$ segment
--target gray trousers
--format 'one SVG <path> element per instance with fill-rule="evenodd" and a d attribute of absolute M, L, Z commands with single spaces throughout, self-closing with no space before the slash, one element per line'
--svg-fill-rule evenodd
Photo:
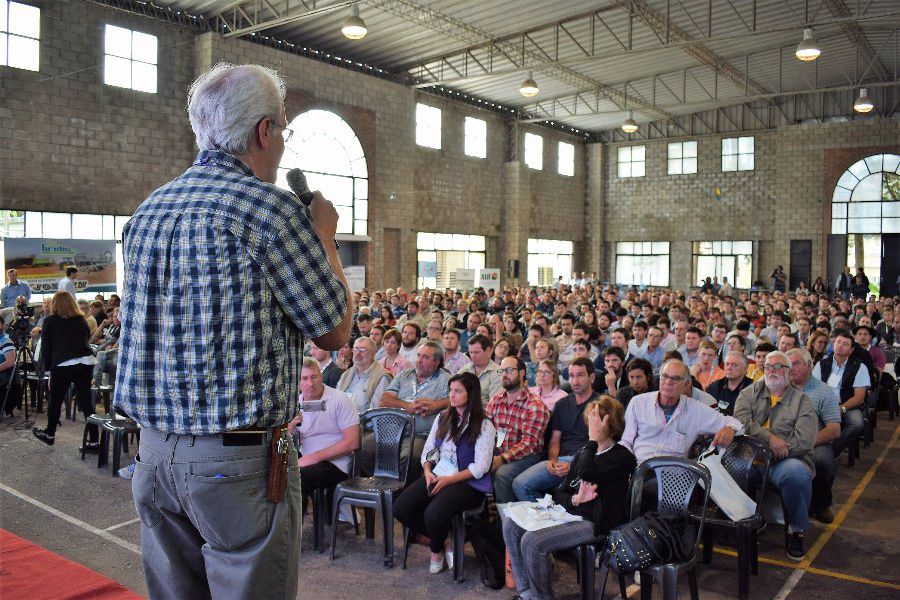
<path fill-rule="evenodd" d="M 503 535 L 510 561 L 512 572 L 520 597 L 526 600 L 552 600 L 554 596 L 552 590 L 552 565 L 551 556 L 553 552 L 569 549 L 594 539 L 594 524 L 589 521 L 578 521 L 554 526 L 540 530 L 529 532 L 520 527 L 510 518 L 504 518 L 503 523 Z"/>
<path fill-rule="evenodd" d="M 280 504 L 267 501 L 269 442 L 250 446 L 223 446 L 220 436 L 174 435 L 143 429 L 132 484 L 134 500 L 141 523 L 141 544 L 149 599 L 202 598 L 253 599 L 258 598 L 295 599 L 297 594 L 301 530 L 301 493 L 297 454 L 291 444 L 288 449 L 288 483 L 286 497 Z"/>

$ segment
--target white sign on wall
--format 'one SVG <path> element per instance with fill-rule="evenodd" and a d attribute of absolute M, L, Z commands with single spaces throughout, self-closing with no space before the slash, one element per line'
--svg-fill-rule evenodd
<path fill-rule="evenodd" d="M 343 269 L 352 293 L 362 290 L 365 286 L 365 266 L 345 266 Z"/>
<path fill-rule="evenodd" d="M 486 290 L 492 288 L 496 290 L 500 290 L 500 269 L 495 268 L 476 269 L 476 279 L 475 283 L 476 287 L 482 287 Z"/>
<path fill-rule="evenodd" d="M 471 288 L 474 286 L 476 271 L 475 269 L 457 269 L 455 275 L 455 285 L 450 286 L 459 289 L 466 289 Z"/>

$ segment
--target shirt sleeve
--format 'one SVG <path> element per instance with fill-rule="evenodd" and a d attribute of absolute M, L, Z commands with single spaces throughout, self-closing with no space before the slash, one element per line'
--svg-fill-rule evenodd
<path fill-rule="evenodd" d="M 842 421 L 839 408 L 840 404 L 839 397 L 836 390 L 826 385 L 827 390 L 822 401 L 822 413 L 821 417 L 823 422 L 828 423 L 841 423 Z"/>
<path fill-rule="evenodd" d="M 391 392 L 395 394 L 399 397 L 400 388 L 400 384 L 403 377 L 403 373 L 399 373 L 393 379 L 390 383 L 385 390 L 385 392 Z"/>
<path fill-rule="evenodd" d="M 467 466 L 474 479 L 479 479 L 485 475 L 490 469 L 492 462 L 496 436 L 496 431 L 490 420 L 484 418 L 482 425 L 481 432 L 475 444 L 475 451 L 474 462 Z"/>
<path fill-rule="evenodd" d="M 867 388 L 871 387 L 871 380 L 868 369 L 865 364 L 860 364 L 860 366 L 855 377 L 853 387 L 856 388 L 861 388 L 859 387 Z"/>
<path fill-rule="evenodd" d="M 434 419 L 431 429 L 423 447 L 420 459 L 421 464 L 424 465 L 427 461 L 428 454 L 434 449 L 436 440 L 436 432 L 439 425 L 440 417 Z"/>
<path fill-rule="evenodd" d="M 383 375 L 376 387 L 372 397 L 369 402 L 369 408 L 376 408 L 380 406 L 380 400 L 382 396 L 387 389 L 391 380 L 391 378 L 387 375 Z"/>
<path fill-rule="evenodd" d="M 625 416 L 625 428 L 619 443 L 633 453 L 633 446 L 637 431 L 636 420 L 637 420 L 636 409 L 637 403 L 630 401 L 626 409 Z"/>
<path fill-rule="evenodd" d="M 282 223 L 273 239 L 269 241 L 259 254 L 265 278 L 281 307 L 297 327 L 308 337 L 315 338 L 326 334 L 336 328 L 342 321 L 347 309 L 347 291 L 334 273 L 326 257 L 324 249 L 314 232 L 305 212 L 298 206 L 293 215 Z"/>
<path fill-rule="evenodd" d="M 340 401 L 336 403 L 336 409 L 335 420 L 340 430 L 343 431 L 351 427 L 359 425 L 359 416 L 353 403 L 349 395 L 336 389 L 335 392 L 339 397 Z"/>

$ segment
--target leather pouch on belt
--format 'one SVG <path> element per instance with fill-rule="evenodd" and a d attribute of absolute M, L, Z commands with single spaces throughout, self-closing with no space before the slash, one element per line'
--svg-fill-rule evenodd
<path fill-rule="evenodd" d="M 272 439 L 270 468 L 268 484 L 267 499 L 271 502 L 277 503 L 282 501 L 285 496 L 287 484 L 288 460 L 288 445 L 290 441 L 287 437 L 286 430 L 280 426 L 275 428 Z"/>

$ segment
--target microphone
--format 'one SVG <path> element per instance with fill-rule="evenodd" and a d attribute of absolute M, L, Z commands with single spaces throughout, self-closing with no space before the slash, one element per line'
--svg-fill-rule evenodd
<path fill-rule="evenodd" d="M 304 205 L 308 207 L 313 199 L 313 194 L 309 189 L 306 177 L 302 170 L 298 168 L 289 170 L 286 176 L 287 182 L 290 188 Z"/>
<path fill-rule="evenodd" d="M 300 168 L 293 168 L 286 175 L 287 183 L 291 190 L 306 207 L 309 207 L 314 195 L 309 189 L 305 174 Z M 337 241 L 333 240 L 336 248 L 341 248 Z"/>

